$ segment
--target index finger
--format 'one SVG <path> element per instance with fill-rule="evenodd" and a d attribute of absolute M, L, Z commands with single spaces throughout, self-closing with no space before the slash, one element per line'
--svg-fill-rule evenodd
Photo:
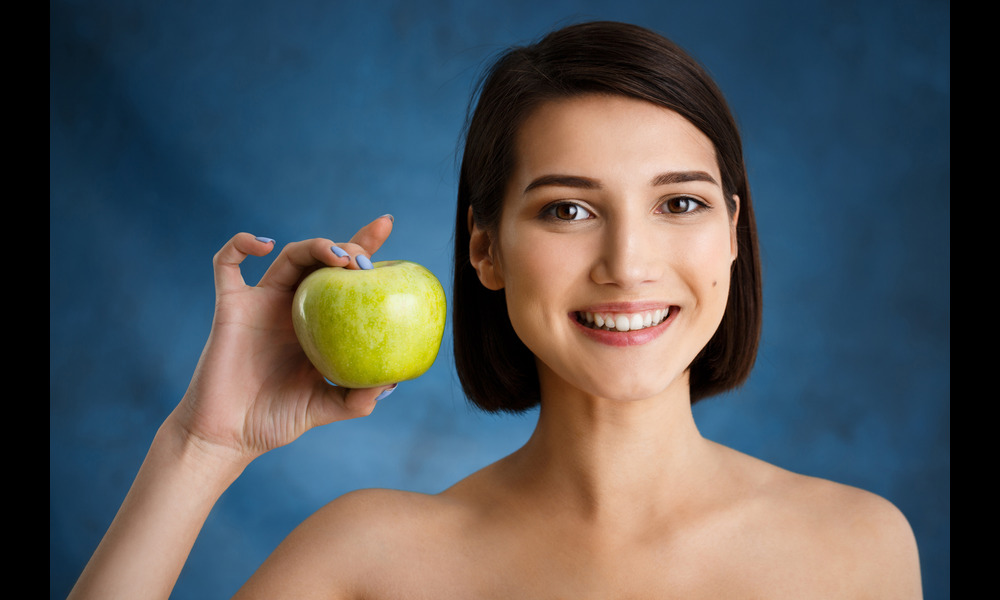
<path fill-rule="evenodd" d="M 216 290 L 219 295 L 224 293 L 242 288 L 245 284 L 240 268 L 241 264 L 248 255 L 262 256 L 268 253 L 273 249 L 274 243 L 272 239 L 254 236 L 244 231 L 233 236 L 213 257 L 213 267 Z"/>

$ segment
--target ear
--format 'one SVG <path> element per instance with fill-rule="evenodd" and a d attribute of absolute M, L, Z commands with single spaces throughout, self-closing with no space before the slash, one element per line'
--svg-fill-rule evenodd
<path fill-rule="evenodd" d="M 733 199 L 735 207 L 731 219 L 730 227 L 731 249 L 731 259 L 734 263 L 738 255 L 738 247 L 737 226 L 740 210 L 740 200 L 739 196 L 734 194 Z"/>
<path fill-rule="evenodd" d="M 474 221 L 471 206 L 468 213 L 468 226 L 470 234 L 470 243 L 469 247 L 470 263 L 476 271 L 481 282 L 486 288 L 494 291 L 502 289 L 504 285 L 502 274 L 499 266 L 494 259 L 494 251 L 493 241 L 488 232 L 480 228 Z"/>

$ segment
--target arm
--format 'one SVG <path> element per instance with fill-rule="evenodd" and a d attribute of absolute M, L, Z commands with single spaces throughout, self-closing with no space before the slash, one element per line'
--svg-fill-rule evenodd
<path fill-rule="evenodd" d="M 215 502 L 241 472 L 246 463 L 233 454 L 230 459 L 186 438 L 176 425 L 173 414 L 160 428 L 132 486 L 112 523 L 71 593 L 70 598 L 113 598 L 168 597 L 201 528 Z"/>
<path fill-rule="evenodd" d="M 330 386 L 312 366 L 298 344 L 291 321 L 291 299 L 298 284 L 310 271 L 322 266 L 358 267 L 352 256 L 373 254 L 389 235 L 392 220 L 380 217 L 358 232 L 349 243 L 340 245 L 350 256 L 338 257 L 329 240 L 317 239 L 287 245 L 277 257 L 257 286 L 246 286 L 238 267 L 248 255 L 263 256 L 271 251 L 274 245 L 244 233 L 234 236 L 215 256 L 216 309 L 211 332 L 189 387 L 180 403 L 160 427 L 132 486 L 116 516 L 71 593 L 69 598 L 167 598 L 214 503 L 250 462 L 267 451 L 289 443 L 314 426 L 370 414 L 383 388 L 352 390 Z"/>
<path fill-rule="evenodd" d="M 919 553 L 914 533 L 907 519 L 899 509 L 886 500 L 879 498 L 873 502 L 874 506 L 862 522 L 866 524 L 865 539 L 868 546 L 871 578 L 862 597 L 883 599 L 919 600 L 923 598 Z"/>

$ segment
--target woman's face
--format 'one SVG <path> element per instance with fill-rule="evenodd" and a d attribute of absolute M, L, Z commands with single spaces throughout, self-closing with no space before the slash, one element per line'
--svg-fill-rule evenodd
<path fill-rule="evenodd" d="M 687 391 L 687 368 L 717 329 L 726 307 L 732 263 L 736 256 L 735 215 L 728 215 L 713 145 L 707 137 L 677 113 L 643 101 L 616 96 L 591 95 L 547 102 L 534 111 L 523 125 L 516 141 L 516 164 L 505 195 L 500 225 L 481 274 L 489 287 L 505 287 L 509 315 L 515 331 L 537 358 L 541 381 L 574 387 L 596 397 L 640 400 L 672 388 Z"/>

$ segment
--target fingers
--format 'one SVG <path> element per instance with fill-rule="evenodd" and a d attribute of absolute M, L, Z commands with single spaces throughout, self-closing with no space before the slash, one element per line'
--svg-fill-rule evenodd
<path fill-rule="evenodd" d="M 216 254 L 213 258 L 213 268 L 217 293 L 224 293 L 242 288 L 245 284 L 239 266 L 248 255 L 263 256 L 269 253 L 274 247 L 274 241 L 268 238 L 256 237 L 248 233 L 239 233 L 229 240 Z"/>
<path fill-rule="evenodd" d="M 262 287 L 271 287 L 283 290 L 293 290 L 305 275 L 322 266 L 334 266 L 347 267 L 350 261 L 349 256 L 340 256 L 333 250 L 334 246 L 333 242 L 327 239 L 316 238 L 309 240 L 287 244 L 266 272 L 257 286 Z"/>
<path fill-rule="evenodd" d="M 351 261 L 347 268 L 368 269 L 374 268 L 369 258 L 380 248 L 391 232 L 393 225 L 393 217 L 389 215 L 383 215 L 362 228 L 353 236 L 349 242 L 339 245 L 334 251 L 351 257 Z"/>
<path fill-rule="evenodd" d="M 377 388 L 370 388 L 368 389 L 355 389 L 347 390 L 344 399 L 344 409 L 350 414 L 358 416 L 367 416 L 371 414 L 377 403 L 387 395 L 384 390 Z M 388 389 L 394 389 L 394 386 Z"/>
<path fill-rule="evenodd" d="M 329 398 L 333 397 L 331 401 L 322 403 L 322 410 L 316 416 L 315 425 L 323 425 L 331 422 L 369 416 L 375 408 L 377 403 L 391 394 L 396 388 L 398 384 L 373 388 L 357 389 L 342 388 L 323 382 L 327 387 L 324 394 Z"/>
<path fill-rule="evenodd" d="M 271 286 L 286 290 L 293 290 L 308 273 L 322 266 L 340 266 L 348 268 L 371 268 L 369 257 L 380 248 L 391 232 L 393 223 L 392 215 L 383 215 L 359 230 L 348 243 L 336 245 L 328 239 L 319 238 L 296 243 L 288 244 L 261 280 L 260 287 Z"/>
<path fill-rule="evenodd" d="M 393 222 L 391 215 L 383 215 L 359 230 L 348 243 L 336 245 L 329 239 L 319 238 L 287 244 L 261 279 L 258 287 L 271 287 L 283 290 L 293 290 L 308 273 L 322 266 L 338 266 L 350 268 L 371 268 L 370 258 L 381 246 L 391 233 Z M 217 290 L 221 293 L 238 289 L 245 285 L 239 266 L 247 255 L 262 256 L 270 252 L 275 242 L 266 238 L 255 238 L 252 234 L 242 233 L 233 237 L 216 255 L 214 260 Z"/>

